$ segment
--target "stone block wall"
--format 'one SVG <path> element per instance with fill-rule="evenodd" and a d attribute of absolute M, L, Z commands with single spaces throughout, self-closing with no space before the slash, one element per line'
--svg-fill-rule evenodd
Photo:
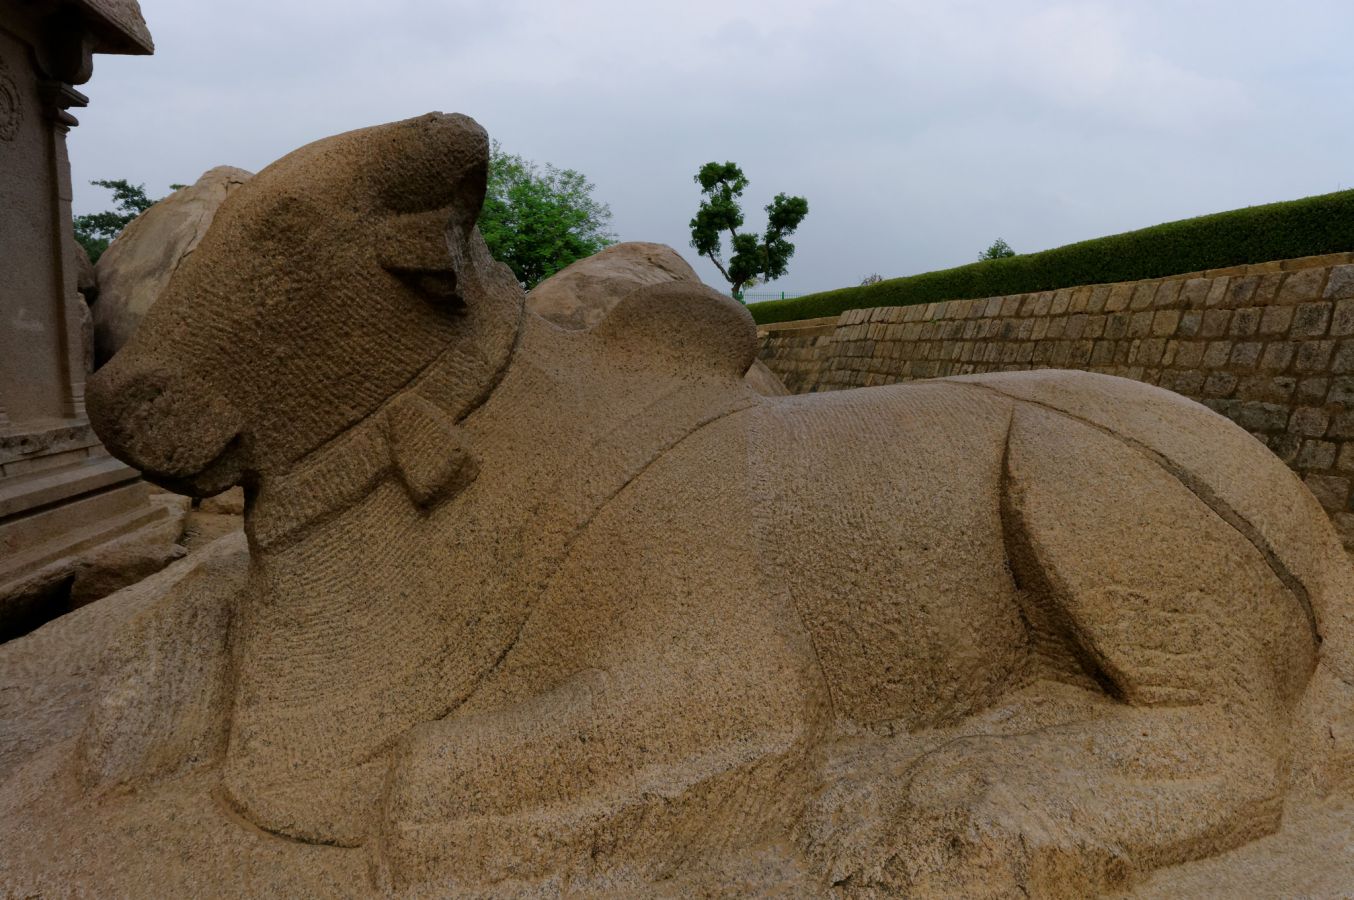
<path fill-rule="evenodd" d="M 1354 254 L 1335 254 L 1136 282 L 1097 285 L 1012 296 L 847 311 L 839 317 L 761 326 L 761 358 L 795 394 L 962 374 L 1042 368 L 1070 368 L 1121 376 L 1168 388 L 1203 403 L 1249 431 L 1295 470 L 1330 514 L 1347 546 L 1354 550 Z"/>
<path fill-rule="evenodd" d="M 834 316 L 763 326 L 759 328 L 759 355 L 762 361 L 777 374 L 791 393 L 807 393 L 823 389 L 825 371 L 833 361 L 834 340 L 840 319 Z"/>

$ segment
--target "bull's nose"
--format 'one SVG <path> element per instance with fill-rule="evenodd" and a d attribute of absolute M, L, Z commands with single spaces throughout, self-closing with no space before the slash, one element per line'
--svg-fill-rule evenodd
<path fill-rule="evenodd" d="M 121 451 L 130 451 L 138 433 L 143 433 L 156 417 L 156 407 L 165 396 L 164 379 L 155 372 L 134 373 L 125 366 L 118 365 L 116 359 L 92 374 L 86 386 L 86 403 L 89 416 L 95 431 L 108 449 L 116 455 L 122 456 Z"/>
<path fill-rule="evenodd" d="M 149 475 L 179 480 L 198 474 L 211 465 L 240 432 L 239 416 L 229 402 L 190 374 L 152 369 L 140 371 L 124 363 L 121 353 L 90 377 L 86 393 L 87 408 L 94 430 L 112 454 Z"/>
<path fill-rule="evenodd" d="M 136 378 L 114 359 L 91 375 L 87 382 L 85 395 L 87 411 L 95 432 L 110 451 L 119 456 L 132 430 L 128 414 L 150 397 L 160 394 L 160 390 L 149 377 Z"/>

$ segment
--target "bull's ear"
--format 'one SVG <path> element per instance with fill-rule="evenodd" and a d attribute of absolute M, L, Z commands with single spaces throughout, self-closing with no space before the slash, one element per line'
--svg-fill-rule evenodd
<path fill-rule="evenodd" d="M 435 298 L 459 298 L 458 278 L 463 278 L 470 255 L 468 248 L 486 191 L 489 156 L 488 135 L 474 120 L 462 115 L 431 114 L 394 124 L 384 136 L 382 151 L 386 155 L 374 171 L 380 206 L 388 212 L 379 236 L 378 259 L 382 267 Z"/>
<path fill-rule="evenodd" d="M 383 268 L 433 300 L 460 302 L 459 279 L 466 259 L 465 244 L 469 234 L 463 235 L 447 225 L 447 210 L 439 210 L 394 216 L 387 220 L 378 239 L 377 260 Z"/>

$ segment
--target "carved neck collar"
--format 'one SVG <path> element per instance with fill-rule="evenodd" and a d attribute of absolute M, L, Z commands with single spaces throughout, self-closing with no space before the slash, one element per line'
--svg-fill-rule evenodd
<path fill-rule="evenodd" d="M 454 350 L 448 349 L 382 406 L 302 458 L 284 473 L 268 477 L 259 487 L 245 518 L 251 541 L 260 550 L 276 550 L 300 540 L 306 529 L 350 507 L 391 474 L 397 476 L 415 505 L 428 509 L 450 499 L 470 484 L 479 470 L 468 432 L 458 424 L 485 404 L 501 383 L 522 339 L 525 304 L 517 310 L 516 326 L 495 357 L 486 360 L 494 373 L 485 385 L 472 393 L 461 382 L 464 369 Z"/>

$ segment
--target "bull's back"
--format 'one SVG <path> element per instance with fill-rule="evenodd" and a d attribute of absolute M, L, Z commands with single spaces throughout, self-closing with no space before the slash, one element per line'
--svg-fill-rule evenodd
<path fill-rule="evenodd" d="M 793 600 L 826 677 L 837 720 L 866 725 L 895 724 L 910 728 L 949 722 L 993 702 L 1020 669 L 1027 640 L 1005 555 L 999 504 L 1003 446 L 1012 403 L 967 387 L 937 382 L 776 399 L 749 416 L 749 463 L 754 507 L 760 510 L 763 564 Z"/>

